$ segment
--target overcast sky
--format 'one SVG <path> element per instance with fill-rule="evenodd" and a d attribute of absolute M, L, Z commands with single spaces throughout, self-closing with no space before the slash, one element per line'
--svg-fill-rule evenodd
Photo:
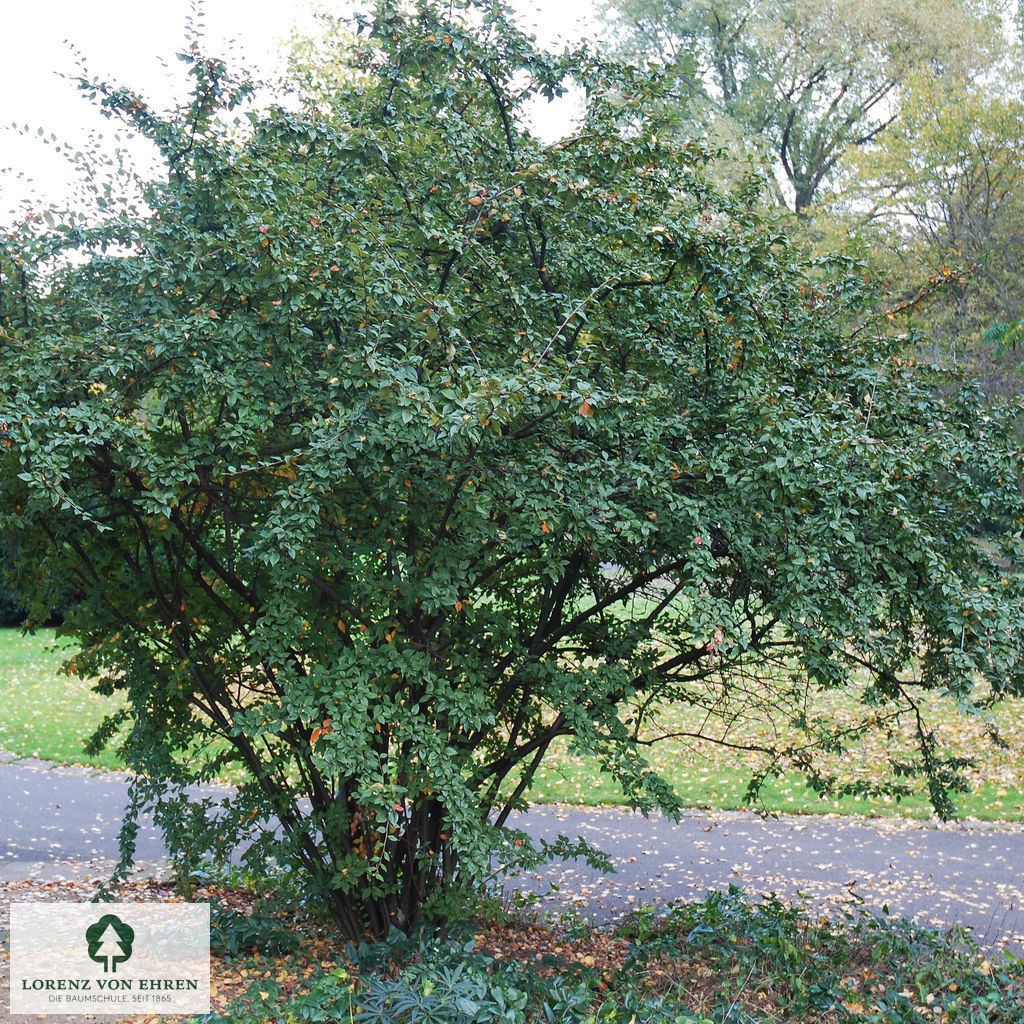
<path fill-rule="evenodd" d="M 195 4 L 187 0 L 0 0 L 2 53 L 0 64 L 0 219 L 29 192 L 29 185 L 17 175 L 30 175 L 42 196 L 56 199 L 67 189 L 68 171 L 62 158 L 38 139 L 37 128 L 79 145 L 90 128 L 113 132 L 111 123 L 103 120 L 62 75 L 75 73 L 75 49 L 87 62 L 91 74 L 131 86 L 158 102 L 174 96 L 174 55 L 184 42 L 186 19 Z M 313 4 L 308 0 L 205 0 L 202 19 L 212 52 L 224 52 L 234 39 L 234 52 L 263 70 L 270 70 L 292 25 L 311 26 Z M 594 0 L 515 0 L 525 20 L 547 44 L 558 38 L 574 41 L 588 28 Z M 321 5 L 337 11 L 345 0 L 327 0 Z M 29 127 L 32 135 L 26 139 L 9 126 Z M 546 117 L 554 126 L 566 115 L 550 112 Z"/>

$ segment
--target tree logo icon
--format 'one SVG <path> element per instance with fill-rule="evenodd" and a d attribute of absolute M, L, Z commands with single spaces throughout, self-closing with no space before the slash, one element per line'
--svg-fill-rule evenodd
<path fill-rule="evenodd" d="M 88 944 L 88 954 L 91 960 L 104 964 L 104 972 L 116 973 L 117 964 L 127 961 L 132 956 L 132 945 L 135 935 L 134 930 L 113 914 L 106 914 L 88 928 L 85 933 Z"/>

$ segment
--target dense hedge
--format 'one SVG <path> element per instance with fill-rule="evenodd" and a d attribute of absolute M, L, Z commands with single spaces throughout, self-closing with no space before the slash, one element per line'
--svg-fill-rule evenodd
<path fill-rule="evenodd" d="M 0 588 L 0 627 L 20 626 L 25 617 L 25 611 L 16 595 L 5 588 Z"/>
<path fill-rule="evenodd" d="M 0 627 L 19 626 L 24 621 L 26 613 L 22 603 L 14 590 L 8 588 L 4 576 L 8 561 L 8 549 L 6 543 L 0 542 Z"/>
<path fill-rule="evenodd" d="M 0 628 L 20 627 L 24 624 L 28 615 L 25 602 L 17 590 L 9 585 L 5 577 L 11 561 L 11 555 L 8 543 L 0 541 Z M 51 610 L 47 620 L 36 625 L 58 625 L 63 622 L 64 617 L 77 600 L 75 593 L 70 589 L 66 589 L 61 595 L 57 603 Z"/>

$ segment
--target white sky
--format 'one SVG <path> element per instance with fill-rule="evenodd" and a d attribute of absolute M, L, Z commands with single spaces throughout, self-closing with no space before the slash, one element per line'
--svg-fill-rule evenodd
<path fill-rule="evenodd" d="M 63 158 L 38 138 L 37 129 L 80 146 L 91 128 L 111 135 L 114 130 L 61 74 L 74 74 L 77 60 L 68 43 L 86 60 L 90 75 L 129 86 L 157 103 L 184 94 L 171 76 L 181 65 L 173 57 L 184 45 L 186 19 L 194 5 L 193 0 L 0 0 L 0 223 L 29 192 L 29 184 L 18 175 L 29 176 L 42 200 L 58 200 L 67 191 L 70 174 Z M 205 0 L 203 18 L 210 51 L 224 55 L 231 40 L 237 40 L 232 51 L 262 71 L 273 70 L 280 43 L 293 24 L 312 25 L 311 0 Z M 548 46 L 558 39 L 576 41 L 592 22 L 594 0 L 514 0 L 526 23 Z M 555 129 L 568 118 L 565 111 L 548 111 L 537 118 Z M 11 129 L 11 125 L 32 130 L 28 139 Z M 337 11 L 340 0 L 325 0 L 322 5 Z"/>

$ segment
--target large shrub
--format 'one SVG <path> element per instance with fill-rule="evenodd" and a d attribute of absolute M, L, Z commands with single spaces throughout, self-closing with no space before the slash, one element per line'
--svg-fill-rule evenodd
<path fill-rule="evenodd" d="M 131 91 L 85 82 L 103 107 L 158 145 L 167 176 L 143 183 L 142 202 L 99 189 L 94 223 L 53 214 L 7 237 L 0 412 L 13 442 L 0 453 L 0 526 L 18 539 L 18 578 L 38 614 L 69 581 L 85 598 L 64 625 L 80 646 L 71 667 L 126 695 L 133 724 L 124 755 L 138 774 L 134 806 L 154 804 L 177 857 L 254 839 L 250 853 L 296 864 L 351 937 L 458 909 L 459 887 L 479 880 L 551 743 L 562 737 L 600 760 L 638 807 L 672 810 L 677 800 L 644 759 L 650 718 L 662 701 L 687 701 L 728 716 L 771 715 L 799 725 L 800 741 L 761 747 L 765 771 L 797 766 L 824 790 L 812 756 L 909 715 L 920 751 L 894 772 L 924 772 L 942 812 L 957 768 L 935 746 L 919 696 L 931 689 L 955 692 L 969 707 L 980 684 L 996 694 L 1019 690 L 1022 612 L 1015 527 L 979 545 L 974 527 L 992 509 L 1018 523 L 1020 458 L 999 415 L 981 412 L 974 393 L 903 359 L 859 266 L 805 262 L 753 211 L 753 191 L 725 196 L 707 183 L 704 153 L 658 135 L 656 79 L 577 56 L 540 54 L 496 5 L 424 5 L 413 13 L 384 2 L 362 28 L 357 72 L 319 106 L 293 102 L 228 123 L 252 88 L 195 51 L 185 56 L 196 86 L 188 109 L 160 115 Z M 569 138 L 546 145 L 523 126 L 526 103 L 561 91 L 570 77 L 587 95 L 585 118 Z M 183 789 L 231 766 L 247 780 L 212 825 Z M 863 692 L 864 716 L 832 724 L 803 714 L 812 689 L 852 686 Z M 748 754 L 747 741 L 716 732 Z"/>

